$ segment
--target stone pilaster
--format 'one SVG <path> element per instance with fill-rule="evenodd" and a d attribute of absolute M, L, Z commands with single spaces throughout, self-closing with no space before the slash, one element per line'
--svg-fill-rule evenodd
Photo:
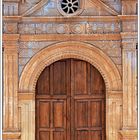
<path fill-rule="evenodd" d="M 137 40 L 137 34 L 135 33 L 122 33 L 122 47 L 123 65 L 123 126 L 121 131 L 120 132 L 122 136 L 123 140 L 135 140 L 137 139 L 136 135 L 137 131 L 137 52 L 136 48 Z"/>
<path fill-rule="evenodd" d="M 138 2 L 137 0 L 122 0 L 122 15 L 133 15 L 137 14 L 137 10 Z"/>
<path fill-rule="evenodd" d="M 19 125 L 21 129 L 21 140 L 35 140 L 35 93 L 30 93 L 22 92 L 24 93 L 19 93 L 19 112 L 20 116 L 19 117 L 19 121 L 20 125 Z"/>
<path fill-rule="evenodd" d="M 19 36 L 18 34 L 14 35 L 7 35 L 3 36 L 3 45 L 4 49 L 3 62 L 3 68 L 4 68 L 3 72 L 4 76 L 3 78 L 4 82 L 3 97 L 3 131 L 4 131 L 3 135 L 5 139 L 7 139 L 12 135 L 13 139 L 14 137 L 16 140 L 19 135 L 18 130 L 19 132 L 18 119 L 18 42 Z M 12 134 L 10 133 L 13 132 Z M 15 131 L 15 135 L 14 133 Z"/>
<path fill-rule="evenodd" d="M 109 140 L 119 140 L 120 138 L 120 137 L 119 133 L 118 133 L 122 126 L 122 91 L 107 91 L 106 102 L 106 126 L 107 124 L 106 129 L 106 139 Z"/>

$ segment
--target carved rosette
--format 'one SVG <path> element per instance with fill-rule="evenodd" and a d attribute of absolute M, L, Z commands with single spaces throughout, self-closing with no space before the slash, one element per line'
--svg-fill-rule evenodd
<path fill-rule="evenodd" d="M 71 16 L 75 16 L 81 14 L 83 12 L 85 4 L 85 0 L 57 0 L 57 8 L 60 13 L 64 16 L 69 16 L 67 17 Z"/>

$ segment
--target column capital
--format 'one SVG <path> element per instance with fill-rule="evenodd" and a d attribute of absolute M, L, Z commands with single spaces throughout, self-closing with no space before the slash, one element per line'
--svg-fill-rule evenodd
<path fill-rule="evenodd" d="M 19 139 L 21 135 L 21 132 L 15 132 L 11 131 L 13 132 L 3 132 L 2 136 L 4 140 L 5 139 Z"/>
<path fill-rule="evenodd" d="M 10 53 L 15 52 L 13 53 L 17 53 L 17 52 L 19 45 L 19 39 L 20 35 L 18 34 L 4 34 L 3 37 L 3 47 L 4 51 L 8 51 L 9 52 L 10 50 Z"/>
<path fill-rule="evenodd" d="M 107 99 L 112 100 L 122 100 L 123 95 L 123 91 L 117 90 L 119 91 L 107 91 L 107 94 L 106 92 Z"/>
<path fill-rule="evenodd" d="M 18 99 L 21 100 L 35 100 L 35 93 L 33 92 L 30 93 L 28 92 L 23 93 L 25 92 L 20 93 L 22 92 L 18 93 Z"/>
<path fill-rule="evenodd" d="M 138 39 L 137 34 L 138 36 L 137 32 L 126 32 L 128 33 L 123 32 L 121 33 L 122 43 L 122 49 L 129 50 L 136 50 L 136 44 L 138 43 Z"/>
<path fill-rule="evenodd" d="M 138 36 L 138 33 L 136 32 L 122 32 L 120 33 L 121 35 L 122 40 L 135 39 L 137 40 Z"/>
<path fill-rule="evenodd" d="M 14 41 L 15 41 L 15 42 L 19 40 L 20 34 L 3 34 L 3 42 Z"/>
<path fill-rule="evenodd" d="M 131 140 L 134 139 L 132 140 L 137 140 L 138 130 L 134 129 L 130 130 L 132 129 L 123 129 L 119 131 L 119 132 L 123 139 L 121 140 Z"/>

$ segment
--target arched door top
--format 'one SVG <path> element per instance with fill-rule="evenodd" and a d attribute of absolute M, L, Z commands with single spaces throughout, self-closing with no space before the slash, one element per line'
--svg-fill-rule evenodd
<path fill-rule="evenodd" d="M 113 62 L 103 51 L 96 47 L 90 44 L 85 43 L 81 42 L 71 41 L 66 41 L 68 42 L 63 42 L 52 45 L 43 49 L 34 56 L 31 59 L 26 65 L 21 75 L 19 83 L 19 92 L 35 92 L 35 88 L 37 80 L 39 76 L 46 66 L 47 66 L 54 62 L 62 59 L 71 58 L 75 58 L 83 60 L 88 62 L 98 69 L 104 79 L 106 87 L 106 90 L 111 91 L 116 90 L 120 90 L 122 89 L 122 85 L 121 78 L 120 74 L 117 68 Z"/>

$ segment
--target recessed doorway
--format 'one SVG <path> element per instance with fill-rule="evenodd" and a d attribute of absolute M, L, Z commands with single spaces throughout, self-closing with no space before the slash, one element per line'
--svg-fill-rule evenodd
<path fill-rule="evenodd" d="M 101 75 L 97 69 L 89 63 L 81 60 L 75 59 L 66 59 L 55 62 L 46 68 L 41 74 L 37 82 L 36 89 L 36 140 L 105 140 L 105 84 L 103 79 Z"/>

